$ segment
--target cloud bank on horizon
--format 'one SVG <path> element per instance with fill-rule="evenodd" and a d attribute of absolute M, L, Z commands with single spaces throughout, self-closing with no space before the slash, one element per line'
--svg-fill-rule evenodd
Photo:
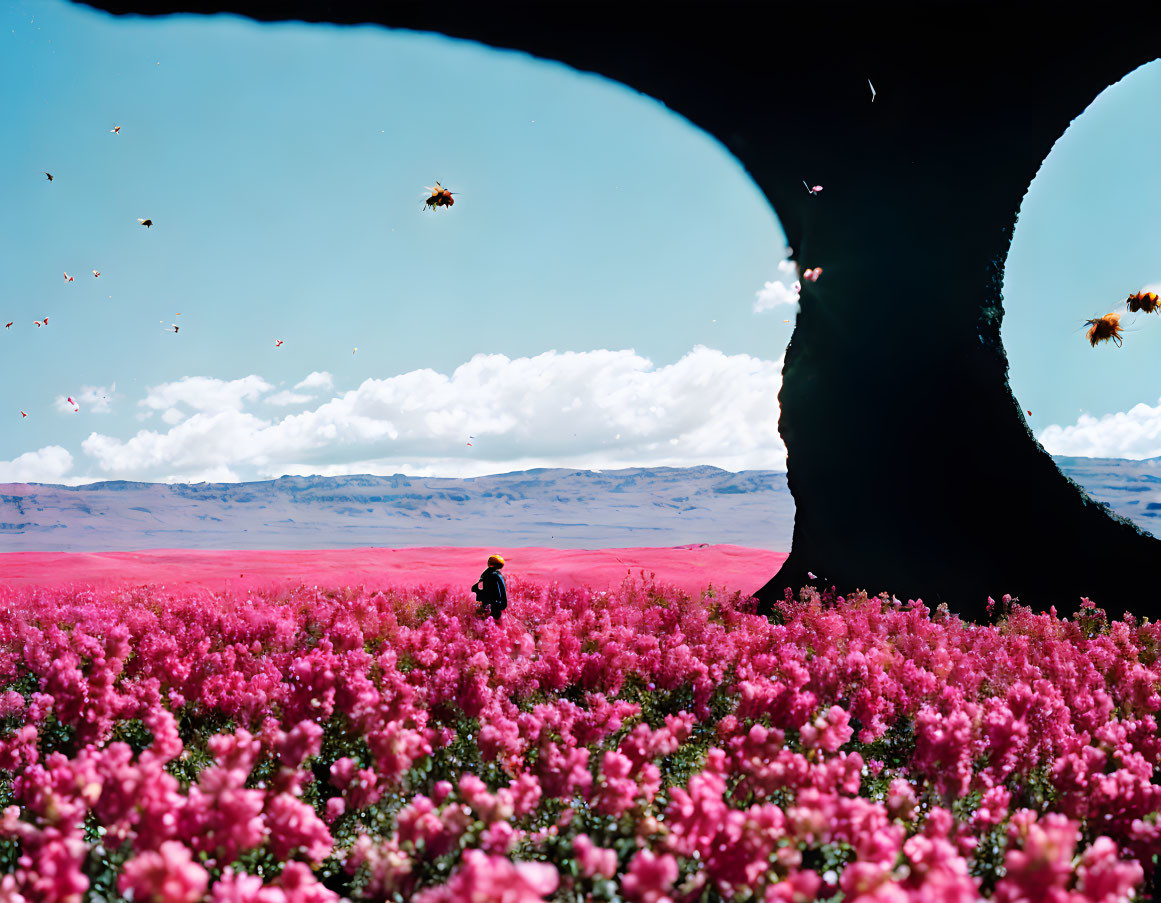
<path fill-rule="evenodd" d="M 115 399 L 133 408 L 144 427 L 125 439 L 95 430 L 72 451 L 55 444 L 0 462 L 0 481 L 78 484 L 110 479 L 168 482 L 235 481 L 310 474 L 333 475 L 362 472 L 464 477 L 543 466 L 606 469 L 636 466 L 688 466 L 709 464 L 728 470 L 785 469 L 785 449 L 776 430 L 782 363 L 698 346 L 674 363 L 660 366 L 632 350 L 550 351 L 530 357 L 510 358 L 502 354 L 477 354 L 448 375 L 427 367 L 384 378 L 368 378 L 355 388 L 335 393 L 332 374 L 315 370 L 293 386 L 296 400 L 256 373 L 230 380 L 196 375 L 146 388 L 143 397 Z"/>

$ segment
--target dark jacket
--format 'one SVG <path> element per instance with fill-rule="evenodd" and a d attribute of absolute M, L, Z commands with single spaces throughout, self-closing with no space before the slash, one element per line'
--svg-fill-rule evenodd
<path fill-rule="evenodd" d="M 476 585 L 476 595 L 481 607 L 490 606 L 493 617 L 498 620 L 500 612 L 507 608 L 507 601 L 505 581 L 499 569 L 494 567 L 489 567 L 481 575 Z"/>
<path fill-rule="evenodd" d="M 480 579 L 483 589 L 480 600 L 494 603 L 498 602 L 502 610 L 507 605 L 506 588 L 503 576 L 499 568 L 489 567 L 481 575 Z"/>

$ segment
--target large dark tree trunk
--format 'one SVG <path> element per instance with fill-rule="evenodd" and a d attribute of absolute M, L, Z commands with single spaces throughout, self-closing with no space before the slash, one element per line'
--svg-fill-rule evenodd
<path fill-rule="evenodd" d="M 259 17 L 369 23 L 436 31 L 532 53 L 610 76 L 659 99 L 720 139 L 745 165 L 774 207 L 802 266 L 823 266 L 823 279 L 806 288 L 784 371 L 780 422 L 796 509 L 793 549 L 783 569 L 758 594 L 765 604 L 806 582 L 808 569 L 844 591 L 858 587 L 946 603 L 969 617 L 980 614 L 988 594 L 1014 593 L 1024 602 L 1073 610 L 1082 594 L 1113 607 L 1152 613 L 1156 605 L 1136 590 L 1161 583 L 1161 546 L 1128 523 L 1111 517 L 1061 474 L 1030 436 L 1008 388 L 1000 335 L 1000 277 L 1022 196 L 1053 143 L 1101 90 L 1161 53 L 1161 3 L 1105 3 L 1072 15 L 1065 4 L 1004 2 L 844 3 L 595 3 L 590 0 L 449 0 L 443 3 L 161 3 L 115 0 L 96 4 L 116 12 L 231 11 Z M 802 179 L 825 185 L 819 197 L 807 196 Z"/>

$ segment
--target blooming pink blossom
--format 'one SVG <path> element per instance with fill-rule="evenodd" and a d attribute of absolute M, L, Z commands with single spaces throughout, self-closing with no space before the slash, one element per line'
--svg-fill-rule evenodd
<path fill-rule="evenodd" d="M 677 879 L 679 872 L 676 859 L 670 854 L 655 855 L 646 849 L 636 853 L 630 862 L 628 869 L 621 881 L 621 888 L 627 899 L 641 903 L 671 903 L 669 892 Z"/>
<path fill-rule="evenodd" d="M 157 851 L 147 851 L 126 863 L 118 885 L 122 892 L 132 892 L 135 900 L 139 900 L 143 903 L 197 903 L 203 896 L 208 885 L 209 875 L 202 866 L 192 861 L 192 854 L 188 848 L 176 841 L 165 841 Z"/>

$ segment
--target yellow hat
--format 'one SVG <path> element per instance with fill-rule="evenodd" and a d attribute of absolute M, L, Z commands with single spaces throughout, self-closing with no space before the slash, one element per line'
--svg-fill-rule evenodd
<path fill-rule="evenodd" d="M 505 563 L 504 558 L 499 555 L 491 555 L 488 559 L 488 565 L 491 566 L 503 567 L 504 563 Z"/>

